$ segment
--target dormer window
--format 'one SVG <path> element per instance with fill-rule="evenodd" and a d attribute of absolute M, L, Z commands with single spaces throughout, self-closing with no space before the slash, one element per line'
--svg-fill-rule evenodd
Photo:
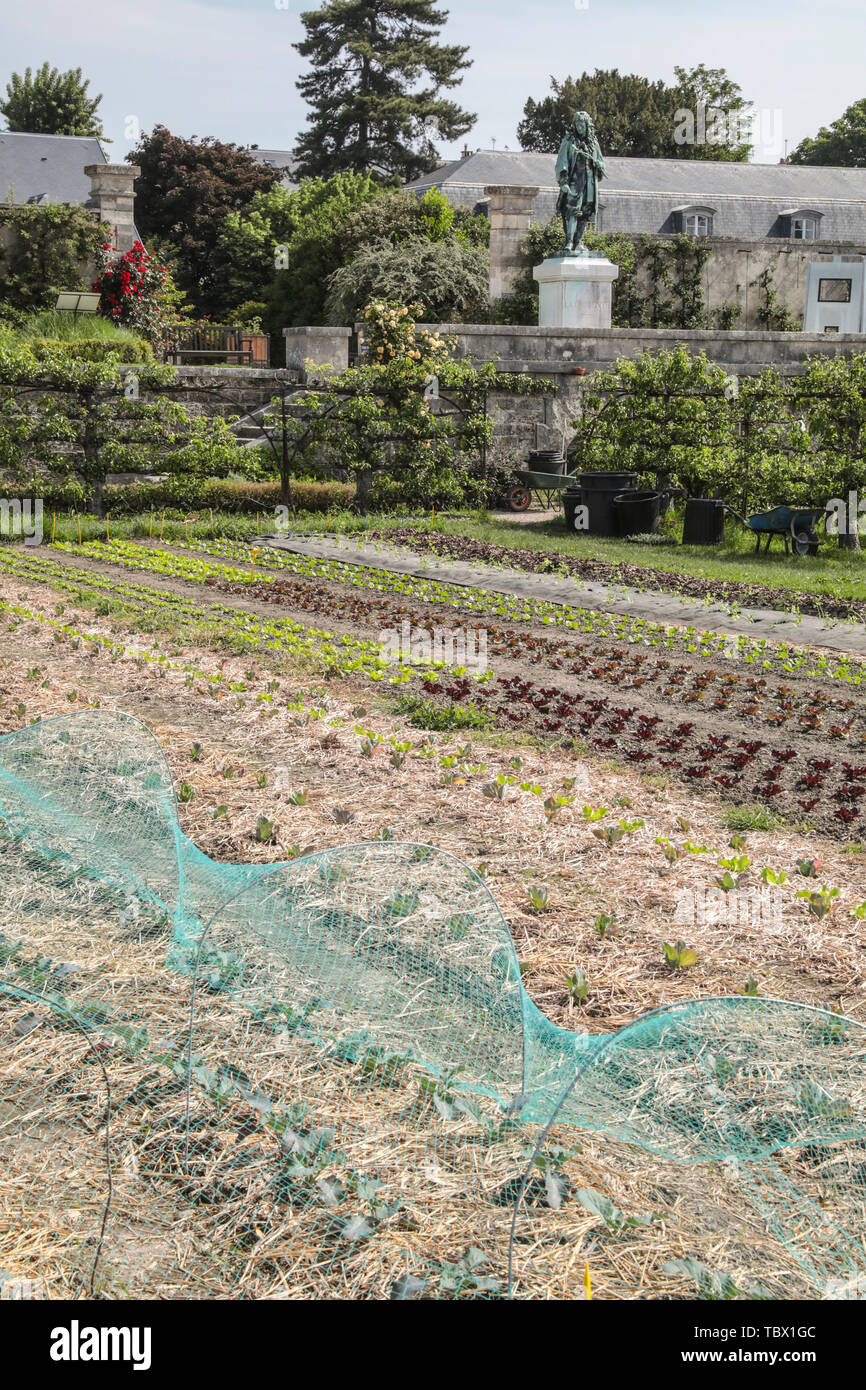
<path fill-rule="evenodd" d="M 712 207 L 698 205 L 687 205 L 674 210 L 681 231 L 692 237 L 708 237 L 713 235 L 713 226 L 715 211 Z"/>
<path fill-rule="evenodd" d="M 793 208 L 783 211 L 782 216 L 787 222 L 787 235 L 793 240 L 812 241 L 820 239 L 820 226 L 822 214 L 817 210 L 806 208 Z"/>

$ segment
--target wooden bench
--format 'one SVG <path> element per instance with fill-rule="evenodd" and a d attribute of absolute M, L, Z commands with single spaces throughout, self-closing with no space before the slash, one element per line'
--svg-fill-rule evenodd
<path fill-rule="evenodd" d="M 202 360 L 215 359 L 234 364 L 253 363 L 253 347 L 243 347 L 244 330 L 237 326 L 210 324 L 178 324 L 170 330 L 165 343 L 165 360 L 179 366 L 185 359 Z"/>

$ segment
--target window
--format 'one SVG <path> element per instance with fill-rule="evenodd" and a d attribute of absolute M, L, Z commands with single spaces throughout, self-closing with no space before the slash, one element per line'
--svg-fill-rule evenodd
<path fill-rule="evenodd" d="M 810 217 L 793 217 L 791 224 L 791 235 L 793 239 L 807 240 L 809 241 L 817 239 L 817 234 L 818 230 L 817 219 Z"/>
<path fill-rule="evenodd" d="M 819 278 L 818 298 L 819 302 L 846 303 L 851 301 L 852 280 L 845 278 Z"/>
<path fill-rule="evenodd" d="M 696 213 L 690 213 L 685 215 L 684 220 L 685 233 L 695 237 L 710 236 L 711 221 L 710 216 L 706 214 Z"/>

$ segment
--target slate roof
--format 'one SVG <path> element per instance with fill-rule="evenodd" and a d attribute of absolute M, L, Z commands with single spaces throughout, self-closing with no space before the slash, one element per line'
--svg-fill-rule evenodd
<path fill-rule="evenodd" d="M 782 219 L 793 210 L 812 209 L 822 214 L 820 233 L 822 240 L 866 241 L 866 168 L 853 168 L 616 157 L 607 157 L 607 176 L 600 187 L 601 231 L 668 232 L 679 230 L 673 212 L 691 203 L 714 208 L 713 235 L 741 238 L 787 235 Z M 421 194 L 431 187 L 441 188 L 453 202 L 471 206 L 483 201 L 485 185 L 536 186 L 535 218 L 552 217 L 557 189 L 554 174 L 555 156 L 517 151 L 480 150 L 406 185 Z"/>
<path fill-rule="evenodd" d="M 14 199 L 15 204 L 24 204 L 32 197 L 45 194 L 49 203 L 85 204 L 91 196 L 90 178 L 83 173 L 85 165 L 109 162 L 98 139 L 94 137 L 64 136 L 5 131 L 0 131 L 0 204 Z"/>
<path fill-rule="evenodd" d="M 297 164 L 297 159 L 291 151 L 278 149 L 268 149 L 260 147 L 250 147 L 247 152 L 259 162 L 267 164 L 283 171 L 282 183 L 286 186 L 296 187 L 298 182 L 294 175 Z"/>

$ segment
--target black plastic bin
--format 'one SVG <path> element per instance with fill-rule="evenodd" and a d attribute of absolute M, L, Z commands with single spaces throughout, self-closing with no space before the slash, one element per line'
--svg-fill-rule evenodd
<path fill-rule="evenodd" d="M 637 474 L 627 472 L 577 473 L 576 477 L 580 491 L 580 503 L 588 508 L 588 524 L 587 529 L 589 534 L 612 537 L 618 535 L 619 531 L 615 500 L 618 495 L 637 490 Z M 572 520 L 569 529 L 574 529 Z"/>
<path fill-rule="evenodd" d="M 722 542 L 724 531 L 724 503 L 715 499 L 691 498 L 686 501 L 682 540 L 683 545 L 716 545 Z"/>
<path fill-rule="evenodd" d="M 659 522 L 661 495 L 658 491 L 635 491 L 618 494 L 613 500 L 619 535 L 623 536 L 651 534 L 657 531 Z"/>
<path fill-rule="evenodd" d="M 535 472 L 561 475 L 567 472 L 568 464 L 565 456 L 556 450 L 533 449 L 529 451 L 526 463 L 526 468 Z"/>

